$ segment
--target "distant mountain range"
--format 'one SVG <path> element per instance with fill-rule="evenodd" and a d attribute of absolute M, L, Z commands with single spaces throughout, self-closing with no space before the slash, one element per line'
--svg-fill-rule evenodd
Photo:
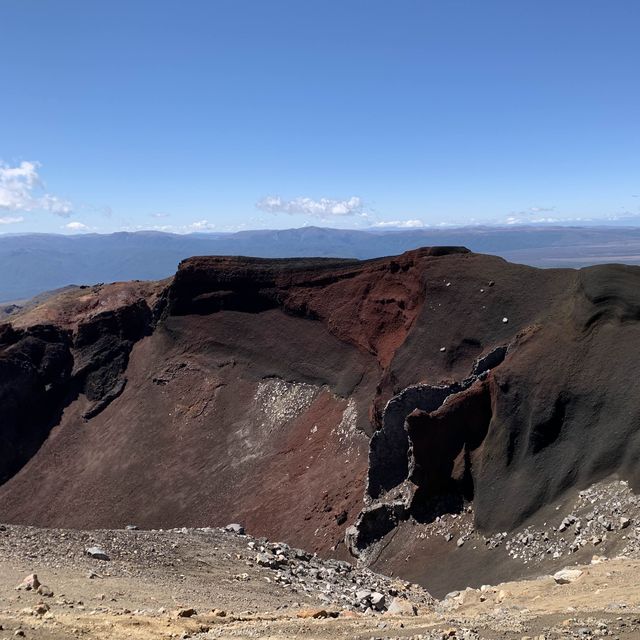
<path fill-rule="evenodd" d="M 450 229 L 372 230 L 344 230 L 313 227 L 285 230 L 267 230 L 181 235 L 147 231 L 132 233 L 121 232 L 107 235 L 87 234 L 70 236 L 46 234 L 0 235 L 0 302 L 23 300 L 43 292 L 69 285 L 139 279 L 159 279 L 173 275 L 180 260 L 197 255 L 237 255 L 267 257 L 347 257 L 363 259 L 397 254 L 420 246 L 447 245 L 465 246 L 473 251 L 498 255 L 511 261 L 542 267 L 565 266 L 573 267 L 610 262 L 640 264 L 640 228 L 600 227 L 556 227 L 514 226 L 510 227 L 471 227 Z"/>

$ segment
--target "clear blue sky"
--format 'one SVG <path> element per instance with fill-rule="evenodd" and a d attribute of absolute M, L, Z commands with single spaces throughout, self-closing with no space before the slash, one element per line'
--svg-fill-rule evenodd
<path fill-rule="evenodd" d="M 599 218 L 640 213 L 640 2 L 636 0 L 321 0 L 133 0 L 1 0 L 0 17 L 0 232 L 113 230 L 141 228 L 193 229 L 282 228 L 307 224 L 353 227 L 394 223 L 427 224 L 517 220 Z"/>

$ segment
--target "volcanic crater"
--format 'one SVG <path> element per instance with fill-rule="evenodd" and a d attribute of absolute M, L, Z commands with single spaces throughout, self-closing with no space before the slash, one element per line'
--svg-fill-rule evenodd
<path fill-rule="evenodd" d="M 282 540 L 325 556 L 351 557 L 426 581 L 434 550 L 422 554 L 403 528 L 438 522 L 442 516 L 471 514 L 471 528 L 485 536 L 526 526 L 567 496 L 613 476 L 628 480 L 633 489 L 640 483 L 640 390 L 633 372 L 640 353 L 640 268 L 608 265 L 579 269 L 535 269 L 456 247 L 431 247 L 373 260 L 195 257 L 181 262 L 175 277 L 167 281 L 118 283 L 68 290 L 12 317 L 0 330 L 0 521 L 20 525 L 84 528 L 118 528 L 132 522 L 143 528 L 206 527 L 241 521 L 252 534 Z M 415 554 L 411 571 L 393 558 Z M 446 587 L 462 579 L 452 573 Z"/>

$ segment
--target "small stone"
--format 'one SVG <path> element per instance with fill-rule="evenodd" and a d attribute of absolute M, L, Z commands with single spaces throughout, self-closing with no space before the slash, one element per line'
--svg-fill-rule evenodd
<path fill-rule="evenodd" d="M 138 526 L 133 524 L 128 524 L 130 525 L 126 525 L 125 530 L 132 531 L 138 530 Z"/>
<path fill-rule="evenodd" d="M 37 593 L 42 596 L 47 597 L 53 597 L 54 593 L 53 592 L 48 586 L 44 585 L 41 584 L 37 589 Z"/>
<path fill-rule="evenodd" d="M 386 600 L 384 594 L 377 592 L 373 592 L 370 597 L 370 601 L 373 608 L 377 610 L 381 610 L 384 609 Z"/>
<path fill-rule="evenodd" d="M 620 520 L 620 528 L 623 529 L 627 528 L 630 524 L 630 519 L 626 517 L 621 517 Z"/>
<path fill-rule="evenodd" d="M 47 604 L 43 603 L 38 603 L 34 608 L 34 612 L 38 615 L 43 615 L 49 611 L 49 607 Z"/>
<path fill-rule="evenodd" d="M 229 533 L 233 533 L 237 535 L 244 535 L 245 531 L 244 526 L 238 523 L 230 523 L 232 524 L 228 524 L 225 528 L 225 531 Z"/>
<path fill-rule="evenodd" d="M 504 601 L 510 594 L 505 590 L 501 590 L 497 593 L 496 600 L 499 604 L 500 603 Z"/>
<path fill-rule="evenodd" d="M 359 602 L 368 601 L 372 594 L 371 590 L 366 589 L 363 589 L 356 591 L 356 597 Z"/>
<path fill-rule="evenodd" d="M 99 547 L 95 546 L 87 549 L 85 553 L 91 557 L 98 560 L 109 561 L 110 559 L 107 553 Z"/>
<path fill-rule="evenodd" d="M 177 611 L 176 615 L 180 618 L 189 618 L 195 615 L 196 615 L 196 610 L 193 608 L 182 608 Z"/>
<path fill-rule="evenodd" d="M 37 574 L 33 573 L 25 577 L 21 584 L 16 589 L 23 589 L 28 591 L 31 590 L 37 590 L 40 586 L 40 582 L 38 578 Z"/>
<path fill-rule="evenodd" d="M 509 320 L 507 317 L 503 317 L 502 319 L 502 323 L 505 324 L 506 324 L 510 321 Z"/>
<path fill-rule="evenodd" d="M 276 568 L 278 564 L 276 560 L 275 556 L 269 553 L 265 553 L 261 552 L 256 555 L 256 562 L 258 565 L 270 568 Z"/>
<path fill-rule="evenodd" d="M 463 539 L 462 537 L 458 539 L 456 543 L 457 547 L 461 547 L 463 546 L 465 542 L 464 537 Z"/>
<path fill-rule="evenodd" d="M 331 617 L 338 617 L 338 612 L 330 612 L 325 609 L 319 608 L 309 608 L 307 609 L 302 609 L 296 613 L 297 618 L 305 619 L 309 618 L 320 619 L 325 619 Z"/>

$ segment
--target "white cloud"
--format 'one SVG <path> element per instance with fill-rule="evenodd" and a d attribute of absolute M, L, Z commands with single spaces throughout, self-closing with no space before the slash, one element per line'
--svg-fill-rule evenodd
<path fill-rule="evenodd" d="M 0 225 L 5 224 L 11 224 L 24 222 L 24 217 L 20 216 L 7 216 L 3 217 L 0 217 Z"/>
<path fill-rule="evenodd" d="M 27 212 L 37 210 L 43 210 L 64 217 L 70 216 L 73 207 L 70 202 L 57 196 L 45 192 L 38 171 L 41 165 L 37 162 L 24 161 L 16 166 L 10 166 L 0 163 L 0 210 L 4 210 L 16 212 Z"/>
<path fill-rule="evenodd" d="M 187 225 L 185 227 L 186 230 L 196 231 L 211 230 L 215 228 L 215 225 L 207 220 L 200 220 Z"/>
<path fill-rule="evenodd" d="M 291 215 L 305 215 L 314 217 L 325 218 L 360 215 L 365 217 L 364 205 L 361 198 L 356 196 L 341 200 L 326 198 L 321 198 L 317 200 L 307 197 L 298 197 L 288 201 L 278 196 L 266 196 L 256 203 L 257 208 L 270 213 L 285 213 Z"/>
<path fill-rule="evenodd" d="M 409 220 L 383 221 L 375 223 L 373 226 L 379 228 L 422 228 L 426 226 L 421 220 L 415 219 L 411 219 Z"/>
<path fill-rule="evenodd" d="M 90 228 L 85 224 L 81 222 L 77 221 L 72 221 L 63 226 L 66 229 L 72 231 L 86 231 Z"/>
<path fill-rule="evenodd" d="M 169 214 L 168 213 L 160 212 L 153 212 L 155 213 L 151 213 L 150 216 L 157 219 L 168 218 L 169 216 Z"/>
<path fill-rule="evenodd" d="M 522 211 L 513 211 L 504 219 L 498 222 L 509 225 L 528 224 L 553 224 L 561 221 L 560 218 L 544 215 L 546 213 L 554 212 L 556 207 L 542 207 L 534 206 Z"/>

